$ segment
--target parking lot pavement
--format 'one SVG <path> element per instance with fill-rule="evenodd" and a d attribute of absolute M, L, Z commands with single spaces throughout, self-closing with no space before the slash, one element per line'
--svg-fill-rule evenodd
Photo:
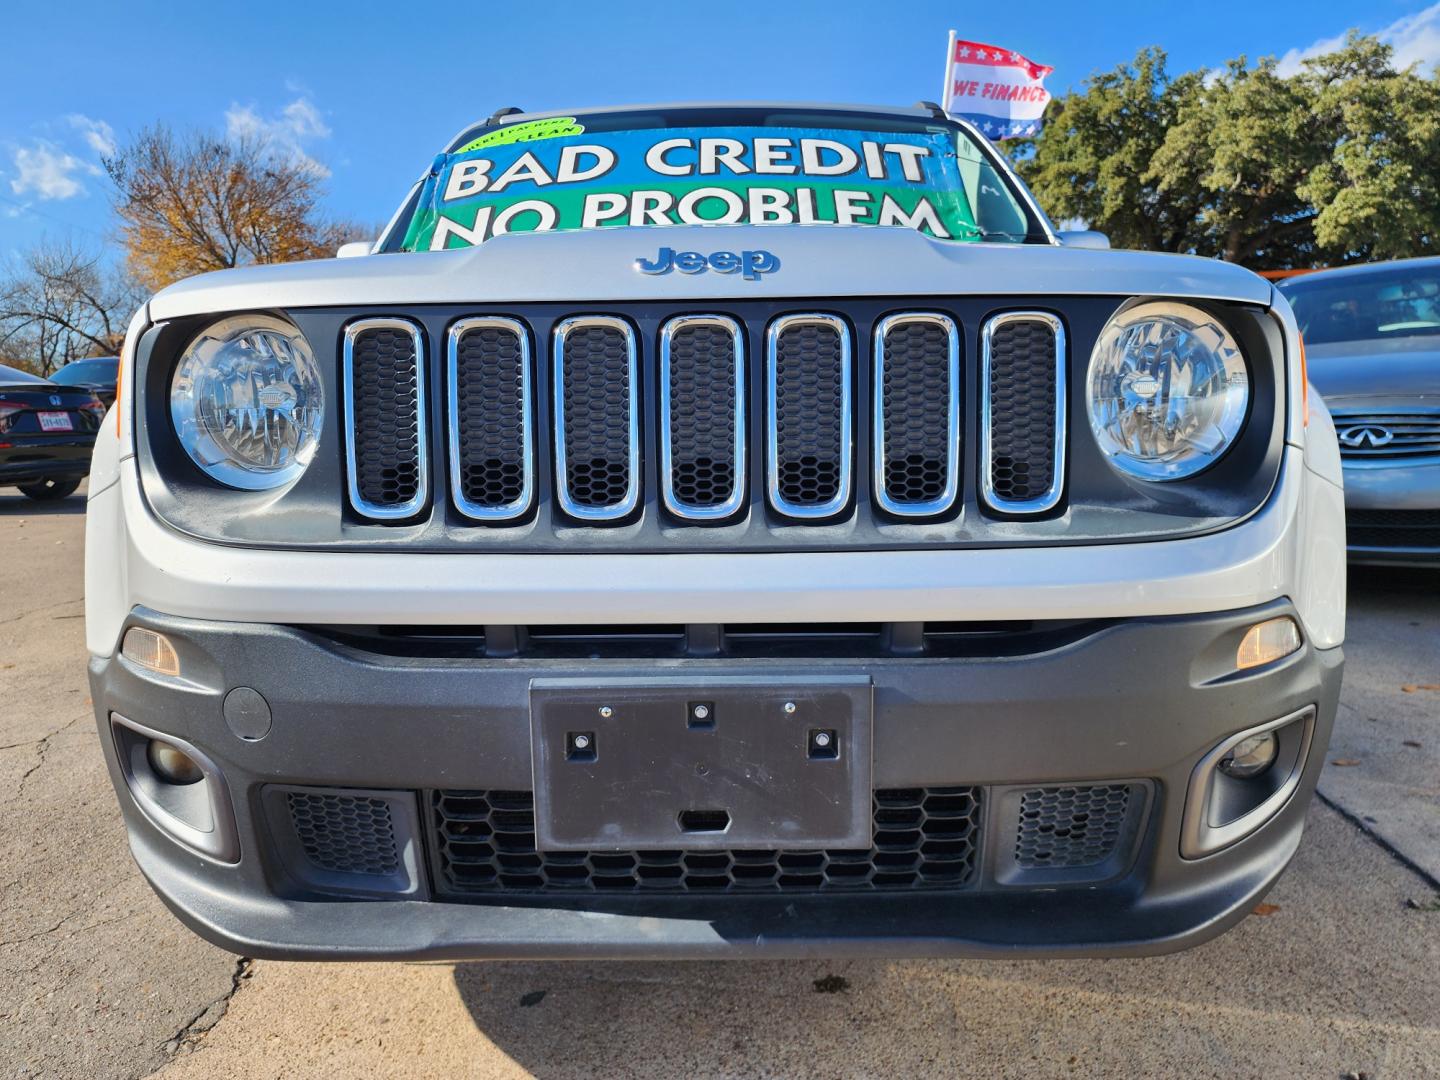
<path fill-rule="evenodd" d="M 603 963 L 331 966 L 240 961 L 193 938 L 156 901 L 128 857 L 87 702 L 81 610 L 82 501 L 43 508 L 0 490 L 0 881 L 0 1076 L 404 1076 L 783 1075 L 866 1076 L 979 1074 L 988 1076 L 1393 1077 L 1440 1075 L 1440 900 L 1436 754 L 1440 747 L 1440 693 L 1418 688 L 1440 682 L 1440 574 L 1359 574 L 1352 585 L 1350 662 L 1334 748 L 1328 767 L 1298 860 L 1256 915 L 1213 943 L 1177 956 L 1135 961 Z"/>

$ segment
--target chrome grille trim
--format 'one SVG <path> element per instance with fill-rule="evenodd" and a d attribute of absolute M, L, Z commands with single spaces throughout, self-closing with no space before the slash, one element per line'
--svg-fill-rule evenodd
<path fill-rule="evenodd" d="M 953 507 L 959 492 L 960 420 L 959 332 L 955 322 L 946 315 L 928 312 L 905 312 L 885 317 L 876 327 L 874 338 L 874 369 L 873 380 L 874 412 L 872 437 L 873 483 L 876 502 L 887 512 L 897 516 L 924 517 L 942 513 Z M 945 472 L 945 489 L 938 498 L 922 502 L 902 502 L 891 497 L 886 480 L 885 362 L 886 340 L 895 327 L 916 323 L 939 325 L 947 334 L 948 393 Z"/>
<path fill-rule="evenodd" d="M 1048 512 L 1059 504 L 1064 486 L 1067 420 L 1066 340 L 1062 323 L 1056 315 L 1042 311 L 1012 311 L 993 316 L 986 320 L 981 334 L 981 395 L 980 470 L 983 502 L 992 509 L 1007 514 L 1030 515 Z M 1054 334 L 1054 358 L 1055 418 L 1052 451 L 1053 462 L 1051 484 L 1045 492 L 1024 500 L 1001 498 L 994 489 L 993 428 L 996 419 L 992 399 L 992 384 L 994 371 L 993 340 L 996 330 L 1010 323 L 1036 321 L 1046 324 Z"/>
<path fill-rule="evenodd" d="M 425 372 L 428 361 L 423 332 L 418 324 L 407 319 L 388 317 L 371 317 L 352 322 L 345 327 L 342 350 L 342 376 L 345 413 L 345 442 L 348 492 L 352 508 L 364 517 L 381 521 L 399 520 L 413 516 L 426 504 L 429 496 L 429 463 L 427 417 L 428 403 L 425 385 Z M 380 504 L 365 500 L 360 493 L 357 474 L 357 420 L 354 391 L 354 356 L 356 340 L 365 332 L 383 329 L 400 330 L 410 334 L 415 349 L 414 384 L 416 400 L 416 463 L 418 479 L 416 494 L 404 503 Z"/>
<path fill-rule="evenodd" d="M 555 420 L 555 471 L 557 495 L 560 507 L 569 517 L 588 522 L 614 521 L 626 517 L 638 507 L 640 492 L 639 376 L 635 333 L 628 321 L 614 316 L 577 316 L 563 319 L 555 328 L 553 338 L 553 393 Z M 623 333 L 627 352 L 628 389 L 627 400 L 627 484 L 624 496 L 616 502 L 602 507 L 587 506 L 576 501 L 570 489 L 566 445 L 567 421 L 564 398 L 565 374 L 565 342 L 575 330 L 603 326 Z"/>
<path fill-rule="evenodd" d="M 838 316 L 814 312 L 782 315 L 771 322 L 766 333 L 767 376 L 767 488 L 769 501 L 774 510 L 788 517 L 800 519 L 817 519 L 831 517 L 843 510 L 849 501 L 851 492 L 853 447 L 852 394 L 852 345 L 848 324 Z M 829 327 L 837 333 L 841 351 L 840 452 L 836 495 L 822 504 L 796 504 L 781 496 L 781 467 L 779 437 L 778 355 L 780 338 L 790 328 L 808 324 Z"/>
<path fill-rule="evenodd" d="M 1340 444 L 1341 457 L 1351 464 L 1372 461 L 1391 463 L 1395 460 L 1440 455 L 1440 409 L 1401 406 L 1384 410 L 1359 409 L 1342 407 L 1332 410 L 1332 419 L 1338 435 L 1342 436 Z M 1346 433 L 1356 428 L 1380 428 L 1391 437 L 1379 447 L 1368 441 L 1361 445 L 1347 445 L 1343 438 Z"/>
<path fill-rule="evenodd" d="M 530 336 L 526 326 L 514 319 L 496 316 L 476 316 L 461 319 L 448 328 L 446 353 L 448 398 L 447 417 L 451 496 L 456 509 L 467 518 L 483 522 L 501 522 L 515 519 L 527 513 L 533 501 L 535 484 L 535 466 Z M 519 343 L 521 383 L 521 464 L 523 469 L 521 494 L 513 501 L 504 505 L 489 506 L 474 502 L 465 495 L 464 468 L 460 408 L 459 351 L 462 340 L 469 331 L 488 328 L 502 330 L 514 334 Z"/>
<path fill-rule="evenodd" d="M 733 516 L 743 505 L 746 489 L 746 394 L 744 332 L 735 320 L 726 316 L 703 314 L 673 317 L 664 324 L 660 339 L 661 481 L 664 504 L 671 513 L 683 519 L 698 521 L 714 521 Z M 680 331 L 701 326 L 720 327 L 730 334 L 733 350 L 735 387 L 733 407 L 734 445 L 732 460 L 733 490 L 724 503 L 708 506 L 689 505 L 680 500 L 674 489 L 675 448 L 672 415 L 672 349 L 674 336 Z"/>

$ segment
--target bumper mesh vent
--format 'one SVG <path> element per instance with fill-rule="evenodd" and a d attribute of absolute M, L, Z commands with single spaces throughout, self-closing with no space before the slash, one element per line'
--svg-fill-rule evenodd
<path fill-rule="evenodd" d="M 851 465 L 851 354 L 849 330 L 842 320 L 829 315 L 810 314 L 781 317 L 769 331 L 768 358 L 770 385 L 770 447 L 769 478 L 772 505 L 780 513 L 799 518 L 829 517 L 841 511 L 849 500 Z"/>
<path fill-rule="evenodd" d="M 424 410 L 423 342 L 417 326 L 401 320 L 371 319 L 352 324 L 346 330 L 344 354 L 346 407 L 349 423 L 346 431 L 350 494 L 353 507 L 364 516 L 382 519 L 412 516 L 424 503 L 427 495 L 427 454 Z"/>
<path fill-rule="evenodd" d="M 984 413 L 982 432 L 982 479 L 987 504 L 1004 513 L 1044 513 L 1058 504 L 1063 483 L 1064 381 L 1064 339 L 1059 320 L 1045 313 L 1012 313 L 991 318 L 983 331 Z"/>
<path fill-rule="evenodd" d="M 959 429 L 958 398 L 959 394 L 958 333 L 953 321 L 942 315 L 908 314 L 888 317 L 877 330 L 876 365 L 877 394 L 875 471 L 878 502 L 888 512 L 910 516 L 936 514 L 949 509 L 956 499 Z"/>
<path fill-rule="evenodd" d="M 638 503 L 639 478 L 636 356 L 633 332 L 626 322 L 609 317 L 583 317 L 565 320 L 557 329 L 555 348 L 557 419 L 557 468 L 562 508 L 571 516 L 591 521 L 625 517 Z"/>
<path fill-rule="evenodd" d="M 1097 865 L 1111 859 L 1122 839 L 1129 816 L 1132 785 L 1095 785 L 1091 786 L 1049 787 L 1027 790 L 1022 794 L 1015 853 L 1015 864 L 1023 869 L 1084 867 Z"/>
<path fill-rule="evenodd" d="M 395 874 L 401 867 L 390 803 L 381 798 L 349 795 L 290 791 L 286 797 L 296 835 L 307 858 L 317 866 L 330 872 L 381 876 Z"/>
<path fill-rule="evenodd" d="M 450 424 L 452 483 L 456 505 L 466 516 L 481 520 L 504 520 L 523 514 L 530 506 L 532 486 L 532 441 L 528 336 L 521 324 L 507 319 L 479 318 L 460 322 L 450 332 L 449 370 L 451 419 Z"/>
<path fill-rule="evenodd" d="M 1423 548 L 1440 549 L 1440 510 L 1363 510 L 1351 509 L 1346 511 L 1347 543 L 1353 547 L 1384 548 Z"/>
<path fill-rule="evenodd" d="M 874 795 L 874 841 L 871 850 L 789 851 L 763 850 L 537 853 L 532 793 L 510 791 L 437 791 L 432 793 L 432 838 L 439 892 L 451 894 L 576 891 L 707 892 L 808 892 L 838 890 L 894 890 L 965 887 L 973 883 L 981 816 L 981 790 L 970 787 L 878 790 Z"/>
<path fill-rule="evenodd" d="M 661 339 L 662 465 L 666 505 L 676 515 L 694 519 L 723 518 L 740 509 L 744 488 L 744 354 L 740 329 L 733 320 L 718 316 L 684 316 L 667 323 Z"/>

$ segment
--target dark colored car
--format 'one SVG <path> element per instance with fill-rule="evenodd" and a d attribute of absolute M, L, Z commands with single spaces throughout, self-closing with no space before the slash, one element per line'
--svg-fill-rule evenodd
<path fill-rule="evenodd" d="M 1440 566 L 1440 258 L 1431 257 L 1333 269 L 1287 280 L 1278 287 L 1291 303 L 1306 343 L 1310 381 L 1324 398 L 1335 422 L 1344 470 L 1348 552 L 1351 562 Z"/>
<path fill-rule="evenodd" d="M 108 410 L 115 400 L 119 366 L 119 357 L 96 357 L 73 362 L 62 367 L 50 376 L 50 381 L 60 385 L 89 389 L 98 397 Z"/>
<path fill-rule="evenodd" d="M 89 471 L 92 449 L 107 408 L 92 390 L 64 386 L 0 364 L 0 486 L 17 486 L 25 496 L 38 500 L 60 499 L 74 492 Z"/>

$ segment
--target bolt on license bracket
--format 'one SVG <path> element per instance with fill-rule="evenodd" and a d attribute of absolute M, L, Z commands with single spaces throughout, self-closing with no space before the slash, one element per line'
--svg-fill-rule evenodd
<path fill-rule="evenodd" d="M 816 676 L 812 677 L 724 676 L 692 679 L 533 679 L 530 696 L 537 849 L 545 851 L 779 849 L 868 849 L 872 841 L 872 686 L 868 676 Z"/>

